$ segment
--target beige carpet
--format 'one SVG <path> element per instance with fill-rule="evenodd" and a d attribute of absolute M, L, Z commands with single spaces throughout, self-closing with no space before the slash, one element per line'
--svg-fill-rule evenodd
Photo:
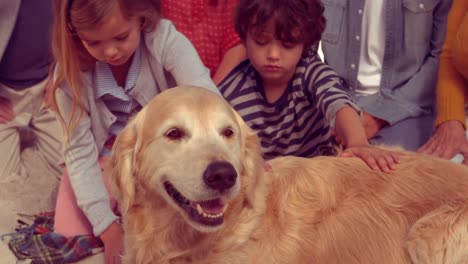
<path fill-rule="evenodd" d="M 8 233 L 13 231 L 16 225 L 17 213 L 24 213 L 31 214 L 43 211 L 50 211 L 54 209 L 56 194 L 59 182 L 56 176 L 52 175 L 39 157 L 32 149 L 25 149 L 22 154 L 24 160 L 28 160 L 25 164 L 29 175 L 21 177 L 17 175 L 11 175 L 0 178 L 0 234 Z M 4 241 L 0 241 L 0 264 L 13 264 L 17 263 L 16 257 L 10 252 L 7 245 Z M 104 263 L 102 254 L 98 254 L 79 262 L 81 264 L 97 264 Z M 29 263 L 27 262 L 18 262 L 21 263 Z"/>

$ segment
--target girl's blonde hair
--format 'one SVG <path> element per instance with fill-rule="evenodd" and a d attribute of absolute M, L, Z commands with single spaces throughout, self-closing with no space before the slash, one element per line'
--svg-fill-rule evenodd
<path fill-rule="evenodd" d="M 83 83 L 82 72 L 90 70 L 94 67 L 95 60 L 86 50 L 76 32 L 80 30 L 88 30 L 101 25 L 116 8 L 120 10 L 125 18 L 129 19 L 137 17 L 141 19 L 142 32 L 150 32 L 155 30 L 161 16 L 161 5 L 160 0 L 54 0 L 54 22 L 52 32 L 52 49 L 57 65 L 53 74 L 54 80 L 50 88 L 50 93 L 51 97 L 49 102 L 51 107 L 58 112 L 61 120 L 66 126 L 68 136 L 76 127 L 84 113 L 84 109 L 82 101 L 82 87 L 89 84 Z M 60 111 L 57 104 L 55 92 L 65 81 L 71 90 L 73 103 L 72 108 L 71 115 L 67 121 Z"/>

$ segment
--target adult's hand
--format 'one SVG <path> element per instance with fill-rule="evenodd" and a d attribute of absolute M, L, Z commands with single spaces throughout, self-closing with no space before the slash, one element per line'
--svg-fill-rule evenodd
<path fill-rule="evenodd" d="M 462 154 L 464 158 L 463 164 L 468 165 L 468 142 L 465 130 L 461 122 L 454 120 L 444 122 L 439 125 L 434 134 L 428 141 L 428 142 L 418 149 L 418 152 L 435 156 L 446 159 L 450 159 L 454 157 L 458 153 Z"/>
<path fill-rule="evenodd" d="M 13 110 L 13 106 L 11 102 L 8 98 L 2 97 L 0 97 L 0 124 L 3 124 L 7 123 L 15 118 L 15 114 Z"/>

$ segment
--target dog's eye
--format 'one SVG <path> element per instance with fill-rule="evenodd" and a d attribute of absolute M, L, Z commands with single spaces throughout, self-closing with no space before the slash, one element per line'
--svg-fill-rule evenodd
<path fill-rule="evenodd" d="M 173 128 L 166 132 L 165 136 L 170 139 L 172 140 L 176 140 L 180 139 L 184 136 L 184 132 L 181 130 L 177 128 Z"/>
<path fill-rule="evenodd" d="M 233 132 L 232 128 L 228 127 L 224 129 L 223 129 L 222 134 L 224 137 L 231 138 L 234 134 L 234 130 Z"/>

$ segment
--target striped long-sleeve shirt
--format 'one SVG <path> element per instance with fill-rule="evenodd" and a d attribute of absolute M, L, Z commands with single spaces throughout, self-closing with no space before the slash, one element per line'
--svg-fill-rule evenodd
<path fill-rule="evenodd" d="M 315 55 L 301 57 L 292 79 L 282 96 L 275 102 L 271 103 L 266 100 L 261 78 L 249 61 L 245 61 L 236 67 L 223 81 L 219 87 L 222 94 L 233 107 L 237 110 L 244 120 L 258 135 L 261 140 L 262 151 L 265 159 L 270 159 L 278 156 L 289 155 L 309 157 L 334 153 L 334 141 L 330 134 L 330 127 L 334 125 L 335 113 L 347 104 L 359 110 L 342 87 L 342 82 L 338 75 Z"/>

